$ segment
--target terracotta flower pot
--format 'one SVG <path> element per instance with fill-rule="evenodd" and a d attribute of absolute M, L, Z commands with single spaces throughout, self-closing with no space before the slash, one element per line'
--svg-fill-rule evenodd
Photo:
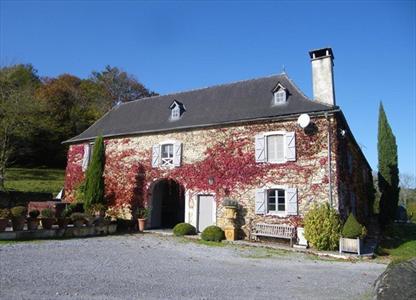
<path fill-rule="evenodd" d="M 53 218 L 42 218 L 41 221 L 43 230 L 44 229 L 51 229 L 54 223 L 55 223 L 55 219 Z"/>
<path fill-rule="evenodd" d="M 63 229 L 67 228 L 68 225 L 70 220 L 67 218 L 58 218 L 57 222 L 60 229 Z"/>
<path fill-rule="evenodd" d="M 39 219 L 37 218 L 28 218 L 27 221 L 28 230 L 37 230 L 39 225 Z"/>
<path fill-rule="evenodd" d="M 5 231 L 5 230 L 7 227 L 9 223 L 9 219 L 4 219 L 0 218 L 0 232 Z"/>
<path fill-rule="evenodd" d="M 147 219 L 138 219 L 138 222 L 139 232 L 143 232 L 146 226 L 146 223 Z"/>
<path fill-rule="evenodd" d="M 12 218 L 12 223 L 13 231 L 22 231 L 24 228 L 25 221 L 25 217 L 16 217 Z"/>

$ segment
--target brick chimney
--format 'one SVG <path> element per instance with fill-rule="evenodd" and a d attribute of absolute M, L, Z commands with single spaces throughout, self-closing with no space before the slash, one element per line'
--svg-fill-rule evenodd
<path fill-rule="evenodd" d="M 333 53 L 331 48 L 323 48 L 319 49 L 313 50 L 309 52 L 311 60 L 312 68 L 313 92 L 313 99 L 326 104 L 332 105 L 336 105 L 335 98 L 334 82 L 333 67 L 333 62 L 334 58 Z"/>

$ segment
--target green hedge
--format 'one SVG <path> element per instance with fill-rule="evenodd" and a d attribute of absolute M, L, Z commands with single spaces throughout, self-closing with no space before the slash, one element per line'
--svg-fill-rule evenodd
<path fill-rule="evenodd" d="M 194 235 L 196 234 L 196 228 L 192 225 L 188 223 L 179 223 L 173 228 L 173 232 L 175 236 Z"/>
<path fill-rule="evenodd" d="M 219 242 L 225 239 L 225 235 L 223 230 L 220 227 L 213 225 L 206 228 L 205 228 L 201 235 L 201 238 L 206 241 L 214 241 Z"/>

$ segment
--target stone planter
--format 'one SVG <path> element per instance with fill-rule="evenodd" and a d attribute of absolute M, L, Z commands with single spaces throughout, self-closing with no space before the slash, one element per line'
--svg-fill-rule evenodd
<path fill-rule="evenodd" d="M 27 224 L 28 230 L 37 230 L 39 225 L 39 219 L 37 218 L 28 218 L 27 220 Z"/>
<path fill-rule="evenodd" d="M 225 234 L 226 240 L 231 241 L 233 241 L 237 240 L 237 229 L 233 226 L 226 226 L 224 230 Z"/>
<path fill-rule="evenodd" d="M 58 218 L 57 222 L 60 229 L 64 229 L 67 228 L 67 227 L 69 223 L 70 219 L 66 218 Z"/>
<path fill-rule="evenodd" d="M 147 219 L 138 219 L 138 226 L 139 232 L 143 232 L 146 226 L 146 223 Z"/>
<path fill-rule="evenodd" d="M 0 232 L 6 231 L 5 230 L 7 227 L 9 223 L 9 219 L 4 219 L 0 218 Z"/>
<path fill-rule="evenodd" d="M 237 207 L 233 206 L 225 206 L 225 218 L 230 219 L 236 219 L 237 215 Z"/>
<path fill-rule="evenodd" d="M 302 227 L 297 227 L 297 245 L 301 246 L 306 248 L 308 246 L 308 242 L 304 236 L 304 228 Z"/>
<path fill-rule="evenodd" d="M 356 253 L 360 256 L 363 248 L 363 240 L 359 238 L 353 239 L 340 237 L 339 247 L 339 251 L 340 253 L 347 252 L 352 253 Z"/>
<path fill-rule="evenodd" d="M 25 217 L 16 217 L 12 218 L 12 223 L 13 231 L 22 231 L 24 228 L 25 221 Z"/>
<path fill-rule="evenodd" d="M 42 218 L 41 221 L 43 230 L 44 229 L 51 229 L 53 225 L 55 222 L 55 218 Z"/>
<path fill-rule="evenodd" d="M 110 223 L 108 226 L 108 234 L 115 234 L 117 230 L 117 224 L 115 223 Z"/>

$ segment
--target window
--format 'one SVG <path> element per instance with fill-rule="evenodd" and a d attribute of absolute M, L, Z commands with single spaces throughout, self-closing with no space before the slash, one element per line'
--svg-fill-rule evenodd
<path fill-rule="evenodd" d="M 271 212 L 284 213 L 285 211 L 285 190 L 281 189 L 269 189 L 271 190 L 267 190 L 267 212 Z"/>
<path fill-rule="evenodd" d="M 171 110 L 170 120 L 172 121 L 179 120 L 183 114 L 186 110 L 184 104 L 176 100 L 175 99 L 169 107 Z"/>
<path fill-rule="evenodd" d="M 274 93 L 274 104 L 277 105 L 281 104 L 286 102 L 286 91 L 284 89 L 280 89 Z"/>
<path fill-rule="evenodd" d="M 161 165 L 164 166 L 173 166 L 174 153 L 173 150 L 173 144 L 163 144 L 161 147 Z"/>
<path fill-rule="evenodd" d="M 179 119 L 180 115 L 180 110 L 179 106 L 175 106 L 171 111 L 171 119 L 174 120 Z"/>
<path fill-rule="evenodd" d="M 282 135 L 271 135 L 267 136 L 267 161 L 270 162 L 280 162 L 284 161 L 284 136 Z"/>

